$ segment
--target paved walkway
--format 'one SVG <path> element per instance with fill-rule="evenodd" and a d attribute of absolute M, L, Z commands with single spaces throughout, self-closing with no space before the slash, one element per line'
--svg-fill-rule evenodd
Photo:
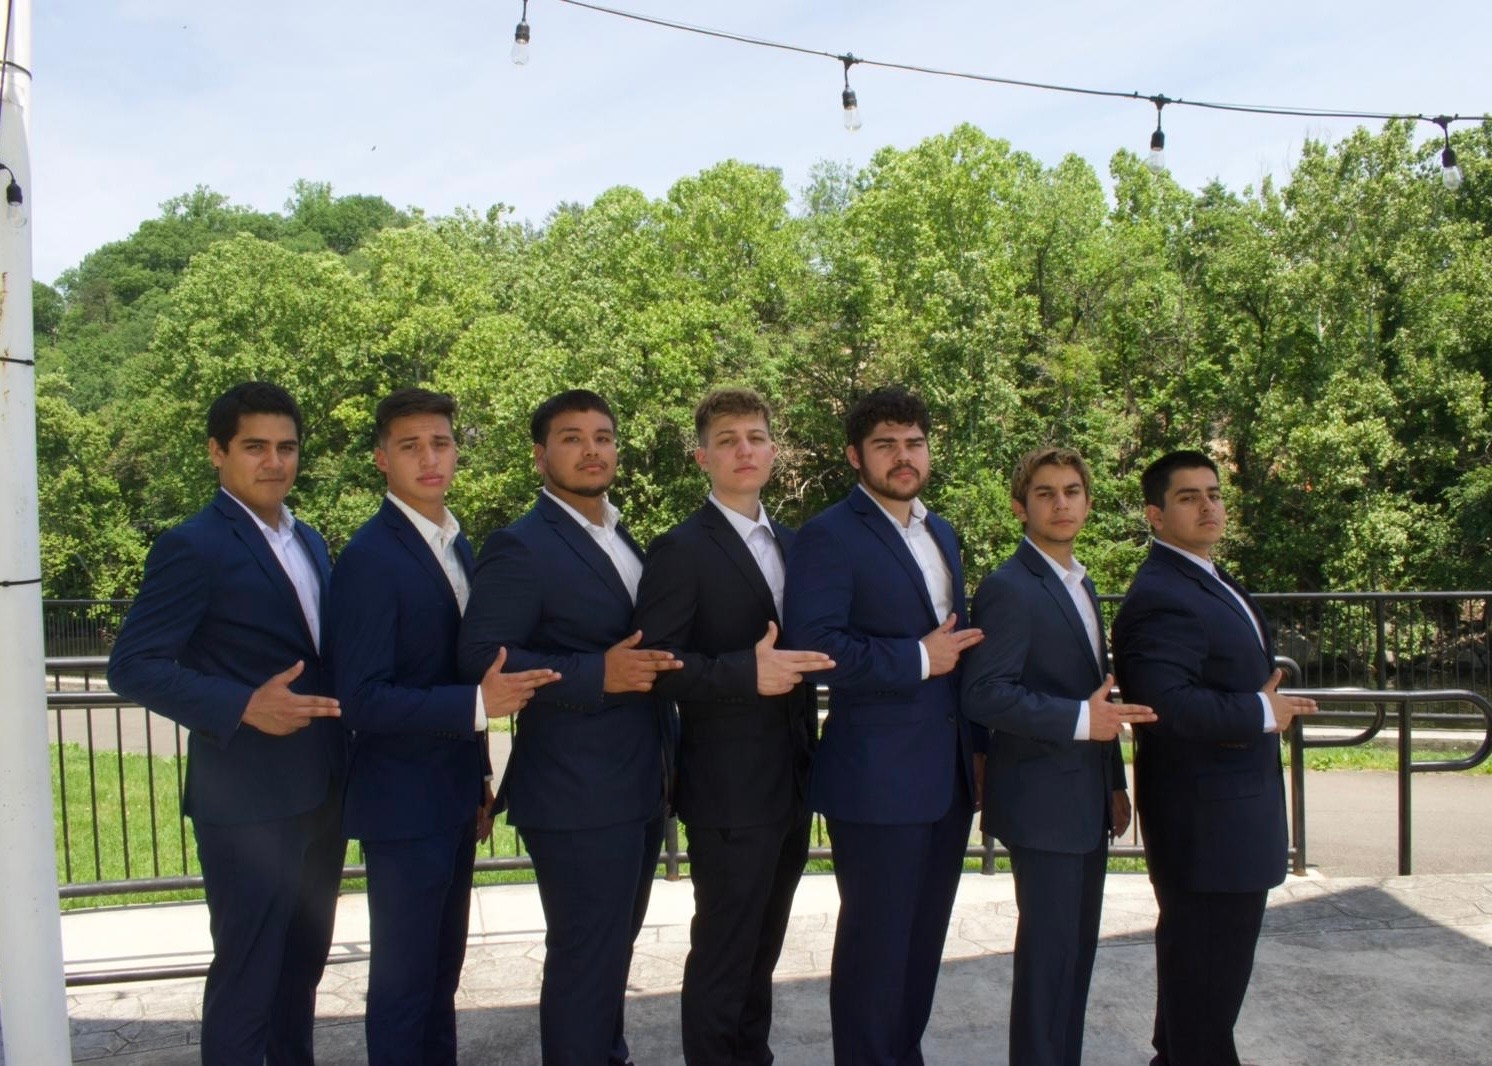
<path fill-rule="evenodd" d="M 1484 1064 L 1492 1060 L 1492 1013 L 1486 1008 L 1486 990 L 1492 983 L 1492 874 L 1387 878 L 1293 878 L 1272 894 L 1252 987 L 1238 1031 L 1242 1053 L 1260 1064 Z M 537 1064 L 537 1001 L 543 953 L 541 913 L 532 886 L 495 886 L 478 890 L 459 1008 L 462 1061 L 485 1064 Z M 963 878 L 925 1048 L 930 1064 L 1003 1063 L 1015 912 L 1010 876 Z M 1108 881 L 1103 931 L 1090 1005 L 1086 1062 L 1100 1065 L 1146 1062 L 1154 986 L 1152 932 L 1156 910 L 1147 880 L 1137 875 L 1112 875 Z M 69 997 L 75 1059 L 129 1066 L 195 1065 L 200 980 L 78 988 Z M 774 1045 L 781 1066 L 830 1063 L 827 981 L 837 899 L 831 876 L 807 876 L 798 895 L 786 950 L 777 972 L 777 1009 Z M 636 952 L 629 991 L 629 1037 L 639 1064 L 678 1064 L 677 992 L 687 945 L 690 885 L 659 881 Z M 200 903 L 73 914 L 64 917 L 64 946 L 70 972 L 150 962 L 172 965 L 206 960 L 206 918 Z M 348 894 L 339 909 L 334 962 L 322 984 L 317 1037 L 318 1062 L 330 1066 L 364 1062 L 361 1014 L 368 965 L 359 958 L 368 949 L 365 897 Z"/>

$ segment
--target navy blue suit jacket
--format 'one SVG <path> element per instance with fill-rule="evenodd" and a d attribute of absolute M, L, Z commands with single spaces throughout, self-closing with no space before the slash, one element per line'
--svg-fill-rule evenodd
<path fill-rule="evenodd" d="M 107 677 L 113 690 L 190 729 L 184 812 L 202 824 L 237 825 L 285 818 L 319 808 L 345 769 L 345 738 L 341 724 L 333 718 L 314 719 L 307 728 L 277 738 L 240 723 L 254 689 L 301 659 L 306 666 L 290 688 L 304 694 L 331 694 L 331 684 L 292 584 L 256 523 L 238 503 L 221 491 L 204 510 L 158 537 L 147 558 L 142 584 L 113 648 Z M 294 529 L 321 576 L 323 606 L 331 566 L 324 540 L 299 520 Z"/>
<path fill-rule="evenodd" d="M 1126 787 L 1119 743 L 1073 740 L 1081 701 L 1087 699 L 1104 679 L 1082 621 L 1065 586 L 1040 553 L 1024 538 L 1013 556 L 983 580 L 974 599 L 973 622 L 985 632 L 984 640 L 966 653 L 962 666 L 964 715 L 991 730 L 986 776 L 982 828 L 1008 845 L 1072 854 L 1087 854 L 1102 843 L 1112 823 L 1112 791 Z M 1097 617 L 1102 617 L 1091 581 L 1083 579 Z M 1100 626 L 1100 654 L 1107 658 Z"/>
<path fill-rule="evenodd" d="M 604 693 L 604 652 L 631 634 L 633 603 L 610 558 L 579 524 L 547 495 L 541 495 L 534 508 L 511 526 L 491 534 L 481 551 L 459 645 L 460 674 L 466 681 L 478 681 L 503 646 L 507 649 L 506 670 L 517 671 L 548 667 L 559 672 L 563 679 L 539 688 L 531 702 L 516 716 L 513 747 L 498 799 L 506 803 L 510 823 L 524 829 L 567 830 L 599 828 L 652 817 L 661 811 L 664 775 L 663 727 L 668 704 L 648 693 Z M 637 551 L 628 533 L 619 527 L 621 537 Z"/>
<path fill-rule="evenodd" d="M 947 812 L 959 788 L 973 800 L 969 724 L 960 716 L 958 672 L 922 680 L 919 639 L 939 625 L 921 570 L 901 534 L 874 501 L 859 487 L 801 527 L 787 563 L 785 646 L 828 653 L 837 667 L 814 676 L 830 687 L 829 712 L 814 759 L 810 789 L 810 805 L 827 816 L 854 822 L 891 825 L 934 822 Z M 956 536 L 949 524 L 929 512 L 927 524 L 952 575 L 954 608 L 961 626 L 966 620 L 963 575 Z"/>
<path fill-rule="evenodd" d="M 787 695 L 768 697 L 758 695 L 755 647 L 771 621 L 781 625 L 771 591 L 749 547 L 716 505 L 710 502 L 650 545 L 633 624 L 644 632 L 643 646 L 670 649 L 685 664 L 681 670 L 659 674 L 654 692 L 677 701 L 681 721 L 680 770 L 676 802 L 681 819 L 693 827 L 732 828 L 767 824 L 785 819 L 797 803 L 806 803 L 809 764 L 817 733 L 816 691 L 813 676 Z M 793 542 L 794 532 L 773 521 L 772 529 L 785 558 Z"/>
<path fill-rule="evenodd" d="M 342 708 L 342 724 L 353 734 L 343 823 L 349 836 L 366 840 L 414 839 L 471 823 L 483 798 L 483 778 L 490 768 L 485 732 L 474 729 L 476 685 L 459 681 L 456 650 L 462 614 L 446 573 L 421 534 L 397 506 L 385 498 L 379 512 L 356 532 L 340 554 L 332 576 L 327 628 L 334 686 Z M 469 578 L 473 570 L 472 549 L 464 536 L 458 536 L 455 547 Z"/>
<path fill-rule="evenodd" d="M 1114 639 L 1116 673 L 1125 698 L 1152 706 L 1159 721 L 1138 727 L 1135 767 L 1136 801 L 1151 879 L 1177 889 L 1196 892 L 1248 892 L 1265 890 L 1284 880 L 1288 845 L 1279 735 L 1264 732 L 1259 692 L 1273 670 L 1273 647 L 1262 647 L 1251 621 L 1223 583 L 1169 548 L 1155 545 L 1138 571 L 1115 620 Z M 1261 629 L 1269 636 L 1259 611 L 1248 601 Z"/>

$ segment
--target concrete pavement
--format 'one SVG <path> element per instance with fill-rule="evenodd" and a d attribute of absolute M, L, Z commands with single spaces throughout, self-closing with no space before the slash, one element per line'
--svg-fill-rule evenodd
<path fill-rule="evenodd" d="M 1272 895 L 1251 990 L 1238 1030 L 1241 1053 L 1259 1064 L 1482 1064 L 1492 1061 L 1492 1013 L 1486 1010 L 1485 990 L 1492 981 L 1492 874 L 1398 878 L 1292 878 Z M 461 1061 L 488 1064 L 538 1063 L 537 1001 L 543 953 L 541 916 L 532 886 L 495 886 L 477 890 L 470 946 L 459 1003 Z M 938 995 L 924 1047 L 930 1064 L 1004 1063 L 1015 910 L 1010 876 L 965 875 L 947 942 Z M 1140 875 L 1111 875 L 1091 1001 L 1085 1062 L 1102 1065 L 1147 1062 L 1154 979 L 1152 939 L 1155 908 L 1148 882 Z M 195 1065 L 200 980 L 79 988 L 69 998 L 75 1059 L 131 1066 Z M 827 981 L 837 899 L 831 875 L 805 877 L 777 978 L 776 1055 L 782 1066 L 830 1063 Z M 690 884 L 659 882 L 637 947 L 629 988 L 629 1038 L 639 1064 L 680 1064 L 676 993 L 687 948 Z M 205 958 L 205 915 L 196 903 L 113 912 L 73 913 L 63 917 L 69 970 L 115 965 L 129 952 L 177 963 Z M 367 962 L 334 962 L 322 984 L 317 1035 L 318 1061 L 325 1066 L 362 1063 L 365 1057 L 361 1017 Z M 339 910 L 334 961 L 366 952 L 366 910 L 360 895 L 348 895 Z"/>

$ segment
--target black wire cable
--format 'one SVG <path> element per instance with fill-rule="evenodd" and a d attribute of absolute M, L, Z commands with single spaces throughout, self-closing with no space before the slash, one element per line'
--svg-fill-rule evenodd
<path fill-rule="evenodd" d="M 1482 120 L 1480 115 L 1442 115 L 1433 117 L 1418 113 L 1386 112 L 1302 106 L 1288 106 L 1191 100 L 1138 92 L 1091 88 L 1003 77 L 994 75 L 950 70 L 909 63 L 864 58 L 847 53 L 839 53 L 627 11 L 584 0 L 558 0 L 571 6 L 651 25 L 738 43 L 854 63 L 864 66 L 1046 91 L 1101 97 L 1149 101 L 1158 105 L 1185 106 L 1218 111 L 1293 117 L 1362 119 L 1367 120 L 1410 120 L 1435 124 Z"/>

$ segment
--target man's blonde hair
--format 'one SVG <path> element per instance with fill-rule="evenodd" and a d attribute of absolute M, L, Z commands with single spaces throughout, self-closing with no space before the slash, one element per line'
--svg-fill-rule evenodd
<path fill-rule="evenodd" d="M 1012 476 L 1011 499 L 1025 504 L 1033 478 L 1040 467 L 1050 465 L 1075 468 L 1081 479 L 1085 494 L 1092 499 L 1092 482 L 1091 473 L 1080 453 L 1071 448 L 1049 445 L 1026 453 L 1017 463 Z"/>

